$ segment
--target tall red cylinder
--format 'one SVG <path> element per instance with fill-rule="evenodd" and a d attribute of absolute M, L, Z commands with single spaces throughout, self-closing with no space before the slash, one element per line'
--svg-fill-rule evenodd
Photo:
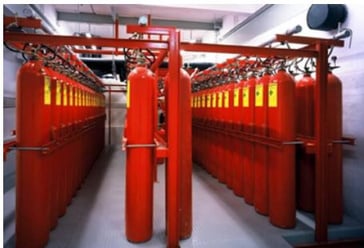
<path fill-rule="evenodd" d="M 328 215 L 328 222 L 332 224 L 338 224 L 342 223 L 343 217 L 343 179 L 342 156 L 342 145 L 333 143 L 332 151 L 329 155 L 328 160 L 328 168 L 330 168 L 328 172 L 328 200 L 329 204 Z M 327 131 L 329 141 L 340 140 L 342 139 L 342 83 L 338 77 L 331 72 L 328 73 L 327 113 L 327 120 L 329 124 Z"/>
<path fill-rule="evenodd" d="M 272 224 L 282 228 L 291 228 L 295 226 L 296 215 L 295 214 L 296 209 L 295 202 L 295 146 L 286 144 L 279 148 L 269 147 L 268 154 L 269 167 L 268 172 L 269 187 L 268 191 L 269 207 L 269 217 Z M 272 78 L 271 82 L 268 87 L 268 117 L 269 137 L 281 141 L 291 141 L 296 138 L 295 115 L 295 83 L 292 77 L 281 68 Z"/>
<path fill-rule="evenodd" d="M 243 173 L 244 177 L 243 179 L 244 187 L 243 185 L 244 193 L 244 199 L 246 203 L 250 204 L 254 204 L 254 170 L 253 166 L 254 156 L 254 148 L 253 143 L 247 140 L 243 140 Z M 255 89 L 256 77 L 252 75 L 245 83 L 243 89 L 243 108 L 242 119 L 243 129 L 245 133 L 252 134 L 253 132 L 254 113 L 255 95 Z"/>
<path fill-rule="evenodd" d="M 268 215 L 268 177 L 267 156 L 268 150 L 267 146 L 257 143 L 254 146 L 254 206 L 257 212 L 261 214 Z M 263 137 L 267 137 L 268 133 L 268 127 L 267 129 L 268 119 L 268 93 L 268 85 L 271 79 L 271 75 L 267 71 L 257 82 L 255 86 L 255 97 L 254 120 L 254 132 L 255 134 Z"/>
<path fill-rule="evenodd" d="M 153 151 L 155 125 L 154 120 L 155 106 L 155 78 L 152 72 L 144 66 L 139 65 L 128 75 L 127 116 L 127 127 L 126 136 L 127 140 L 126 161 L 126 203 L 125 207 L 126 231 L 126 236 L 129 241 L 134 242 L 144 242 L 150 239 L 152 235 L 153 225 L 153 168 L 154 164 Z"/>
<path fill-rule="evenodd" d="M 50 199 L 49 188 L 50 184 L 49 179 L 50 174 L 48 165 L 45 161 L 45 156 L 38 150 L 17 151 L 16 167 L 17 165 L 16 182 L 16 247 L 44 247 L 48 241 L 50 226 Z M 43 65 L 41 61 L 30 61 L 23 65 L 18 72 L 17 83 L 17 101 L 16 118 L 17 146 L 22 147 L 27 147 L 35 149 L 41 147 L 50 140 L 50 130 L 51 122 L 50 118 L 51 102 L 51 78 L 44 73 Z"/>

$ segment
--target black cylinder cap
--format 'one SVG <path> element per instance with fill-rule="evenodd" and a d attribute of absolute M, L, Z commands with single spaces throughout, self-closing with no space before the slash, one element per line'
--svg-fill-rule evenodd
<path fill-rule="evenodd" d="M 339 21 L 341 24 L 346 20 L 347 14 L 347 10 L 345 4 L 313 4 L 309 9 L 307 15 L 307 24 L 310 29 L 322 30 L 327 31 L 337 29 Z"/>

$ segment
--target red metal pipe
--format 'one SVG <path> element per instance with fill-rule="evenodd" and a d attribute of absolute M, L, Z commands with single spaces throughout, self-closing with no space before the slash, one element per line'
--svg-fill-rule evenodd
<path fill-rule="evenodd" d="M 25 33 L 8 32 L 4 32 L 4 41 L 16 41 L 30 43 L 39 43 L 51 45 L 84 45 L 93 46 L 91 45 L 106 47 L 122 47 L 137 48 L 160 49 L 168 49 L 168 43 L 165 41 L 154 41 L 122 39 L 106 38 L 91 38 L 70 36 L 58 35 L 27 34 Z"/>
<path fill-rule="evenodd" d="M 117 55 L 124 55 L 124 53 L 123 51 L 119 51 L 115 52 L 115 50 L 101 50 L 83 49 L 79 49 L 73 48 L 72 51 L 76 53 L 87 54 L 94 54 Z M 158 55 L 159 53 L 159 51 L 153 51 L 152 50 L 153 54 Z M 145 54 L 145 56 L 148 56 L 148 54 Z"/>
<path fill-rule="evenodd" d="M 41 27 L 41 20 L 39 19 L 31 18 L 13 17 L 8 16 L 4 16 L 4 20 L 3 18 L 4 23 L 3 24 L 5 30 L 10 24 L 15 24 L 16 26 L 28 28 L 40 29 Z"/>
<path fill-rule="evenodd" d="M 180 90 L 180 84 L 179 80 L 180 76 L 179 64 L 180 40 L 180 33 L 173 29 L 169 31 L 170 36 L 169 39 L 169 59 L 170 57 L 169 68 L 170 82 L 168 83 L 167 96 L 168 100 L 167 113 L 167 134 L 169 154 L 166 170 L 167 169 L 166 175 L 168 179 L 166 184 L 167 188 L 166 191 L 167 199 L 167 219 L 166 223 L 167 229 L 167 248 L 175 248 L 179 247 L 179 211 L 180 201 L 179 197 L 180 179 L 180 142 L 181 135 L 179 127 L 181 119 L 181 111 L 180 98 L 179 94 Z"/>
<path fill-rule="evenodd" d="M 181 45 L 181 49 L 185 51 L 213 52 L 216 53 L 227 53 L 240 54 L 265 57 L 263 56 L 273 56 L 279 54 L 280 56 L 299 57 L 313 57 L 317 56 L 317 52 L 315 51 L 296 50 L 292 50 L 280 48 L 269 48 L 253 47 L 247 46 L 231 45 L 209 44 L 188 43 L 182 42 Z"/>
<path fill-rule="evenodd" d="M 100 50 L 84 49 L 79 49 L 73 48 L 72 51 L 76 53 L 83 54 L 99 54 L 104 55 L 102 54 L 109 55 L 123 55 L 124 53 L 123 51 L 107 50 Z"/>
<path fill-rule="evenodd" d="M 326 103 L 327 105 L 327 78 L 328 70 L 327 53 L 328 47 L 326 44 L 319 42 L 316 46 L 319 55 L 317 59 L 316 74 L 316 86 L 314 91 L 315 105 L 315 131 L 316 147 L 315 188 L 315 237 L 317 242 L 326 242 L 328 239 L 328 197 L 328 161 L 328 151 L 327 122 Z"/>
<path fill-rule="evenodd" d="M 162 63 L 164 59 L 167 55 L 167 50 L 163 51 L 161 51 L 161 52 L 157 58 L 157 60 L 152 64 L 151 69 L 151 70 L 155 72 L 156 69 L 159 68 L 160 64 Z"/>
<path fill-rule="evenodd" d="M 10 148 L 16 146 L 16 140 L 14 139 L 7 141 L 3 143 L 3 161 L 6 161 L 6 156 L 9 151 L 10 151 Z"/>
<path fill-rule="evenodd" d="M 316 44 L 321 43 L 319 44 L 324 44 L 327 46 L 332 46 L 343 47 L 344 45 L 344 41 L 340 40 L 333 39 L 313 38 L 309 37 L 297 36 L 281 35 L 277 34 L 276 36 L 276 40 L 279 42 L 286 42 L 298 44 Z M 316 51 L 321 51 L 317 48 L 316 46 Z"/>

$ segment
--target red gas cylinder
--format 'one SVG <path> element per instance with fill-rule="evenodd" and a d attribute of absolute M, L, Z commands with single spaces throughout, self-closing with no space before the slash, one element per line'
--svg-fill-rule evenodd
<path fill-rule="evenodd" d="M 296 218 L 295 213 L 296 209 L 295 204 L 295 149 L 294 145 L 283 145 L 281 149 L 269 147 L 268 152 L 268 181 L 269 217 L 272 224 L 282 228 L 290 228 L 294 227 Z M 296 115 L 295 110 L 295 83 L 292 77 L 281 68 L 272 78 L 271 82 L 268 87 L 268 117 L 269 137 L 275 139 L 282 141 L 290 141 L 295 139 L 296 133 L 295 119 Z"/>
<path fill-rule="evenodd" d="M 237 146 L 237 138 L 228 133 L 235 129 L 234 115 L 235 111 L 234 102 L 234 95 L 235 83 L 231 78 L 226 87 L 225 100 L 225 107 L 226 115 L 225 120 L 226 138 L 226 162 L 227 185 L 230 189 L 234 190 L 234 181 L 237 155 L 236 144 Z"/>
<path fill-rule="evenodd" d="M 128 78 L 127 115 L 127 120 L 128 126 L 126 136 L 127 140 L 126 149 L 127 160 L 126 167 L 126 203 L 125 207 L 126 229 L 126 236 L 129 241 L 134 242 L 144 242 L 150 239 L 152 235 L 153 225 L 153 166 L 154 162 L 153 153 L 155 123 L 153 122 L 154 118 L 154 112 L 155 86 L 156 84 L 154 74 L 144 66 L 139 65 L 131 71 Z"/>
<path fill-rule="evenodd" d="M 217 178 L 219 174 L 218 170 L 219 166 L 219 162 L 217 158 L 217 154 L 219 153 L 219 146 L 217 137 L 219 135 L 212 131 L 210 131 L 209 135 L 209 139 L 212 147 L 211 154 L 216 154 L 216 156 L 212 159 L 211 160 L 211 173 L 213 177 Z M 217 91 L 216 87 L 215 87 L 211 89 L 210 94 L 210 102 L 211 106 L 210 111 L 210 127 L 212 128 L 216 127 L 217 119 L 218 121 L 217 110 Z"/>
<path fill-rule="evenodd" d="M 199 93 L 200 97 L 200 113 L 199 117 L 200 121 L 200 125 L 202 128 L 200 131 L 200 135 L 201 155 L 201 163 L 203 167 L 207 170 L 208 170 L 207 157 L 207 152 L 205 134 L 206 136 L 205 121 L 206 109 L 205 107 L 206 103 L 205 90 L 201 90 Z"/>
<path fill-rule="evenodd" d="M 240 138 L 237 142 L 236 147 L 237 155 L 235 168 L 234 187 L 234 193 L 238 196 L 244 196 L 244 173 L 243 175 L 244 169 L 243 170 L 244 153 L 243 149 L 244 141 Z M 235 107 L 234 118 L 236 122 L 236 131 L 244 131 L 243 122 L 243 114 L 245 110 L 243 107 L 243 88 L 246 83 L 246 79 L 242 79 L 239 83 L 235 85 L 234 92 L 234 105 Z"/>
<path fill-rule="evenodd" d="M 17 165 L 16 182 L 16 247 L 44 247 L 48 241 L 50 226 L 50 194 L 49 190 L 50 186 L 50 176 L 49 165 L 41 151 L 36 150 L 17 151 L 16 167 Z M 50 141 L 51 115 L 51 78 L 45 74 L 42 61 L 29 61 L 21 67 L 17 75 L 16 132 L 17 146 L 22 147 L 39 148 Z"/>
<path fill-rule="evenodd" d="M 238 174 L 239 168 L 241 166 L 240 162 L 241 160 L 240 153 L 241 155 L 240 145 L 241 141 L 238 137 L 234 136 L 232 140 L 231 148 L 232 152 L 232 188 L 234 193 L 239 196 L 242 196 L 242 194 L 239 195 L 239 187 L 241 179 Z M 240 88 L 238 84 L 239 83 L 234 82 L 233 84 L 232 82 L 232 88 L 230 94 L 231 121 L 231 129 L 234 131 L 239 131 L 239 118 L 240 120 L 239 111 Z"/>
<path fill-rule="evenodd" d="M 216 133 L 217 152 L 216 156 L 217 162 L 217 177 L 220 183 L 226 183 L 225 172 L 224 152 L 225 150 L 224 145 L 225 139 L 225 135 L 220 132 Z M 223 107 L 223 102 L 224 92 L 223 94 L 224 87 L 225 86 L 221 85 L 217 87 L 216 88 L 216 114 L 217 116 L 216 127 L 220 129 L 223 127 L 224 120 Z"/>
<path fill-rule="evenodd" d="M 50 205 L 51 203 L 50 212 L 50 223 L 51 229 L 55 228 L 57 224 L 58 217 L 59 195 L 58 175 L 57 171 L 57 167 L 56 152 L 51 152 L 48 156 L 47 163 L 50 168 L 50 184 L 51 182 L 50 189 Z M 57 79 L 55 73 L 52 69 L 48 67 L 44 67 L 45 72 L 50 78 L 50 93 L 48 96 L 50 100 L 51 108 L 50 115 L 50 119 L 51 123 L 50 124 L 51 140 L 55 142 L 56 138 L 54 131 L 57 112 L 56 111 L 56 85 Z"/>
<path fill-rule="evenodd" d="M 180 238 L 183 239 L 190 237 L 192 232 L 192 151 L 191 144 L 192 146 L 191 114 L 192 116 L 190 103 L 191 93 L 191 80 L 189 74 L 185 70 L 181 69 L 180 72 L 181 96 L 182 111 L 181 130 L 183 134 L 180 145 L 181 145 L 182 156 L 181 157 L 181 176 L 180 199 L 181 204 L 180 215 Z"/>
<path fill-rule="evenodd" d="M 315 80 L 311 77 L 309 73 L 305 73 L 301 79 L 296 84 L 296 116 L 297 120 L 296 125 L 297 134 L 308 137 L 314 137 L 314 90 Z M 307 154 L 304 149 L 297 150 L 297 207 L 305 211 L 314 211 L 315 205 L 315 165 L 315 156 L 312 154 Z"/>
<path fill-rule="evenodd" d="M 329 155 L 328 162 L 328 202 L 329 209 L 328 214 L 328 219 L 329 223 L 334 224 L 342 223 L 343 217 L 343 179 L 342 156 L 342 145 L 333 143 L 332 151 Z M 329 142 L 342 139 L 342 83 L 340 79 L 331 72 L 328 73 L 327 112 L 327 123 L 329 124 L 327 128 L 328 138 Z"/>
<path fill-rule="evenodd" d="M 268 172 L 267 157 L 268 147 L 257 142 L 254 146 L 254 206 L 256 211 L 261 214 L 268 215 Z M 265 72 L 263 76 L 259 78 L 255 86 L 254 130 L 255 134 L 263 137 L 267 137 L 268 133 L 268 127 L 267 129 L 268 121 L 268 84 L 270 83 L 271 77 L 270 73 Z"/>
<path fill-rule="evenodd" d="M 254 153 L 254 146 L 252 142 L 245 140 L 243 142 L 243 171 L 244 179 L 243 177 L 244 189 L 244 196 L 245 202 L 249 204 L 253 204 L 254 200 L 254 169 L 253 165 Z M 242 118 L 243 130 L 248 134 L 252 134 L 254 130 L 254 114 L 255 94 L 255 90 L 256 78 L 253 74 L 245 83 L 243 89 L 243 109 Z"/>

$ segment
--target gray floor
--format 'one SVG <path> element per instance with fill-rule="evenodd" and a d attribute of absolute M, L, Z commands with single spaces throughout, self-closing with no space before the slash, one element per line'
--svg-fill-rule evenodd
<path fill-rule="evenodd" d="M 51 233 L 48 248 L 75 247 L 161 247 L 165 247 L 164 194 L 164 166 L 159 166 L 158 176 L 159 182 L 155 184 L 154 219 L 154 234 L 152 240 L 146 243 L 138 245 L 127 243 L 124 232 L 124 200 L 125 168 L 124 155 L 117 146 L 111 149 L 106 150 L 93 169 L 87 180 L 70 207 L 68 208 L 66 216 L 59 220 L 57 228 Z M 242 198 L 237 197 L 223 185 L 219 183 L 199 167 L 195 166 L 193 176 L 193 234 L 190 239 L 181 241 L 181 247 L 204 247 L 208 248 L 219 247 L 291 247 L 280 235 L 287 231 L 275 228 L 269 224 L 268 219 L 255 213 L 253 207 L 246 205 Z M 304 229 L 301 223 L 296 229 Z"/>
<path fill-rule="evenodd" d="M 68 208 L 65 216 L 59 219 L 57 228 L 50 233 L 48 248 L 64 248 L 137 247 L 165 247 L 164 166 L 159 166 L 158 175 L 159 182 L 155 184 L 154 197 L 154 236 L 149 242 L 137 245 L 127 242 L 124 232 L 125 159 L 119 147 L 111 147 L 106 149 L 96 163 L 84 184 Z M 267 217 L 257 214 L 252 206 L 245 204 L 243 199 L 235 196 L 225 185 L 221 184 L 196 165 L 193 172 L 193 233 L 191 238 L 180 242 L 181 248 L 188 247 L 204 248 L 239 247 L 257 248 L 272 247 L 292 247 L 283 237 L 293 242 L 300 240 L 304 242 L 313 237 L 312 222 L 308 216 L 300 214 L 296 229 L 287 230 L 276 228 L 271 225 Z M 4 202 L 12 201 L 14 192 L 10 191 L 4 197 Z M 13 247 L 13 239 L 4 247 Z M 361 235 L 364 229 L 356 230 Z M 330 232 L 335 234 L 335 230 Z"/>

